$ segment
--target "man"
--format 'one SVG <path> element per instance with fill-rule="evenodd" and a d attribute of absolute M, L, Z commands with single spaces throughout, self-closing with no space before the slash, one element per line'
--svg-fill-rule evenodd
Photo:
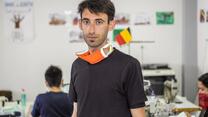
<path fill-rule="evenodd" d="M 108 31 L 110 31 L 114 28 L 115 24 L 114 17 L 115 13 L 115 9 L 113 3 L 109 0 L 85 0 L 79 4 L 78 10 L 81 16 L 81 20 L 79 22 L 80 27 L 83 32 L 85 41 L 89 48 L 87 52 L 77 54 L 78 58 L 74 62 L 72 66 L 71 75 L 71 82 L 69 94 L 71 95 L 74 102 L 74 109 L 72 117 L 145 117 L 145 112 L 144 108 L 146 99 L 144 92 L 143 83 L 143 79 L 139 62 L 134 58 L 119 51 L 111 46 L 107 41 L 107 37 Z"/>

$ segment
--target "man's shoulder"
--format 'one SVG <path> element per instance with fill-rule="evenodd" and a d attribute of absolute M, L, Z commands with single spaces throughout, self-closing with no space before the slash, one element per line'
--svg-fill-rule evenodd
<path fill-rule="evenodd" d="M 116 49 L 114 50 L 115 52 L 115 54 L 118 59 L 122 61 L 133 62 L 134 63 L 135 62 L 139 62 L 138 59 L 137 59 L 132 56 L 120 51 Z"/>
<path fill-rule="evenodd" d="M 72 66 L 75 66 L 86 63 L 84 62 L 85 61 L 81 59 L 78 57 L 73 61 Z"/>

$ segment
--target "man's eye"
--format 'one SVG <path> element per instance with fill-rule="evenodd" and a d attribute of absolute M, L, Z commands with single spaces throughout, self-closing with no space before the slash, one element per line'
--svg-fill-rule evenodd
<path fill-rule="evenodd" d="M 90 22 L 87 20 L 83 20 L 82 23 L 86 25 L 88 25 Z"/>
<path fill-rule="evenodd" d="M 99 20 L 95 22 L 97 23 L 95 24 L 99 25 L 105 23 L 103 22 L 105 21 Z"/>

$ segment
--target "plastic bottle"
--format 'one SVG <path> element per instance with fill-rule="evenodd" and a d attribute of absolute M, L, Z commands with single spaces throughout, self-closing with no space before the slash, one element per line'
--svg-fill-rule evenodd
<path fill-rule="evenodd" d="M 4 107 L 0 106 L 0 115 L 4 115 L 3 108 Z"/>
<path fill-rule="evenodd" d="M 23 109 L 26 107 L 26 94 L 24 89 L 22 89 L 21 96 L 21 105 Z"/>
<path fill-rule="evenodd" d="M 153 89 L 150 87 L 149 86 L 149 90 L 150 96 L 149 94 L 148 99 L 150 107 L 150 112 L 149 110 L 150 117 L 156 117 L 156 115 L 155 115 L 157 110 L 156 107 L 157 109 L 156 105 L 157 99 Z"/>

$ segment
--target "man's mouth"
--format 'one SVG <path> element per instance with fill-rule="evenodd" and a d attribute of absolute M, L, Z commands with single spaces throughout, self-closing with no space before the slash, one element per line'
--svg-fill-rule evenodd
<path fill-rule="evenodd" d="M 94 39 L 98 37 L 95 36 L 88 36 L 89 39 Z"/>
<path fill-rule="evenodd" d="M 89 36 L 87 37 L 90 42 L 94 42 L 97 37 L 95 36 Z"/>

